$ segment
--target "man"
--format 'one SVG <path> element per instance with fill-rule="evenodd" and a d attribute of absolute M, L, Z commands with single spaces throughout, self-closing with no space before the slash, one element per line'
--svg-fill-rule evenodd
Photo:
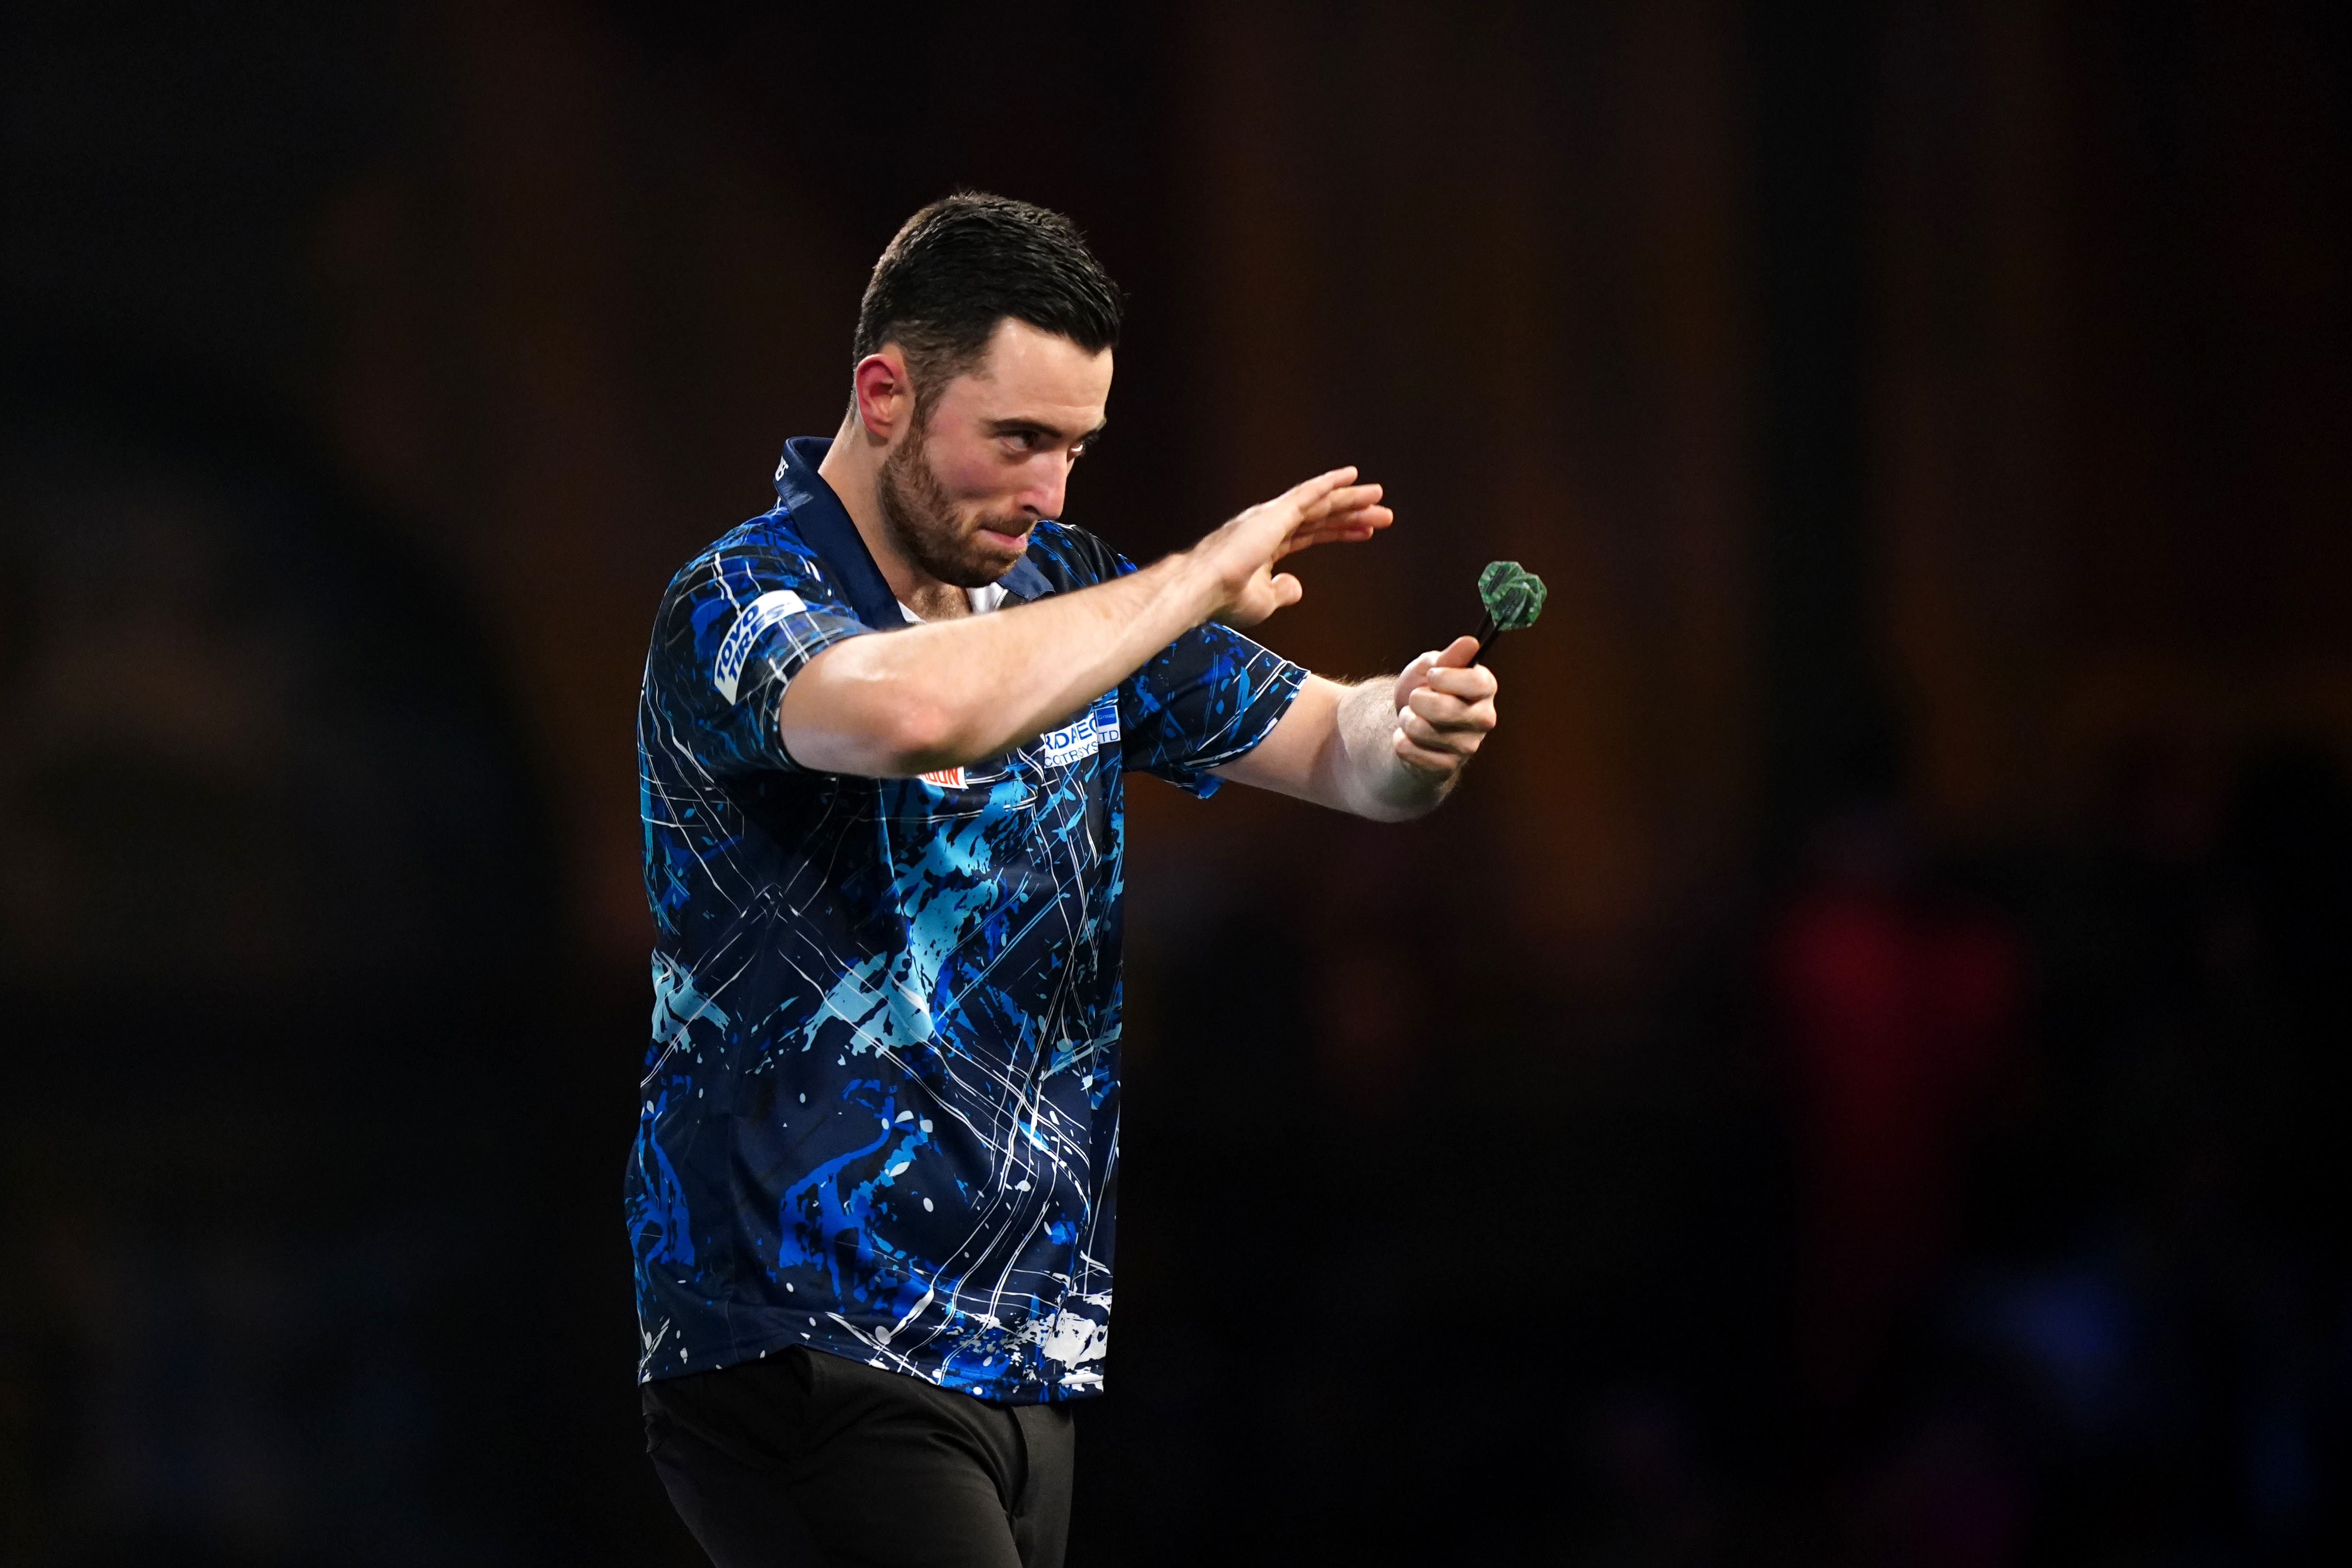
<path fill-rule="evenodd" d="M 1335 469 L 1240 514 L 1189 550 L 1139 570 L 1060 518 L 1070 468 L 1103 424 L 1121 313 L 1118 293 L 1066 218 L 994 195 L 960 195 L 917 213 L 884 252 L 861 304 L 851 405 L 835 437 L 788 442 L 774 509 L 730 531 L 677 574 L 657 613 L 639 729 L 648 896 L 656 921 L 654 1032 L 627 1194 L 643 1341 L 642 1389 L 651 1455 L 680 1514 L 720 1568 L 782 1563 L 1058 1564 L 1072 1477 L 1068 1404 L 1103 1391 L 1117 1170 L 1123 772 L 1148 771 L 1204 797 L 1230 779 L 1383 820 L 1433 808 L 1495 723 L 1495 684 L 1467 637 L 1391 678 L 1348 687 L 1307 674 L 1237 633 L 1301 595 L 1280 560 L 1318 542 L 1364 540 L 1391 521 L 1378 488 Z"/>

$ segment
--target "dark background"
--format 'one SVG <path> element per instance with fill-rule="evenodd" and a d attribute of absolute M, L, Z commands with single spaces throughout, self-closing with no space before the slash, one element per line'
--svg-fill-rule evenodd
<path fill-rule="evenodd" d="M 1110 437 L 1080 474 L 1071 516 L 1148 557 L 1312 470 L 1355 460 L 1391 486 L 1393 534 L 1304 564 L 1309 595 L 1268 640 L 1329 673 L 1385 669 L 1471 624 L 1476 568 L 1517 557 L 1553 586 L 1544 624 L 1503 646 L 1506 728 L 1446 812 L 1379 829 L 1234 790 L 1204 807 L 1143 782 L 1133 799 L 1129 1124 L 1114 1396 L 1085 1411 L 1074 1563 L 2236 1563 L 2343 1560 L 2352 1405 L 2342 1137 L 2351 910 L 2352 31 L 2321 4 L 1242 5 L 827 7 L 497 0 L 419 5 L 15 5 L 0 54 L 0 1559 L 21 1564 L 693 1563 L 639 1450 L 619 1177 L 647 1006 L 631 721 L 649 612 L 674 566 L 766 500 L 780 440 L 834 428 L 864 271 L 908 211 L 971 184 L 1069 210 L 1133 298 Z"/>

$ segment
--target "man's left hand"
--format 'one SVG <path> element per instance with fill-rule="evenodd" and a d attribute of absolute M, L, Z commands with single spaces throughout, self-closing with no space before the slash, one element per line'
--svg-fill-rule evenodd
<path fill-rule="evenodd" d="M 1498 683 L 1489 668 L 1475 663 L 1478 649 L 1476 639 L 1465 634 L 1443 649 L 1419 656 L 1399 674 L 1392 695 L 1398 719 L 1391 742 L 1397 756 L 1409 769 L 1451 784 L 1497 723 L 1496 703 Z"/>

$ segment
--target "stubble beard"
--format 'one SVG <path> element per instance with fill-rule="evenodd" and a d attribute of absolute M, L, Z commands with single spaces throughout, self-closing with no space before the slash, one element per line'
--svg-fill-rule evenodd
<path fill-rule="evenodd" d="M 953 500 L 928 460 L 925 433 L 919 423 L 901 446 L 885 458 L 877 476 L 876 500 L 893 546 L 922 573 L 939 582 L 961 588 L 982 587 L 996 582 L 1012 565 L 982 551 L 974 534 L 961 523 Z M 1016 534 L 1026 530 L 1027 521 L 982 519 L 979 523 Z"/>

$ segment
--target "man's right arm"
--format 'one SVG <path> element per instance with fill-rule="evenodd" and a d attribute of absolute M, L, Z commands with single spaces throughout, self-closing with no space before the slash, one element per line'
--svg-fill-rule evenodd
<path fill-rule="evenodd" d="M 1189 550 L 1111 581 L 993 613 L 845 640 L 817 655 L 789 682 L 778 708 L 782 739 L 792 760 L 811 770 L 869 776 L 908 776 L 995 756 L 1063 721 L 1125 679 L 1183 633 L 1209 619 L 1250 626 L 1301 596 L 1297 578 L 1272 569 L 1280 559 L 1319 542 L 1364 539 L 1391 520 L 1376 485 L 1354 485 L 1355 469 L 1342 468 L 1318 477 L 1237 516 Z"/>

